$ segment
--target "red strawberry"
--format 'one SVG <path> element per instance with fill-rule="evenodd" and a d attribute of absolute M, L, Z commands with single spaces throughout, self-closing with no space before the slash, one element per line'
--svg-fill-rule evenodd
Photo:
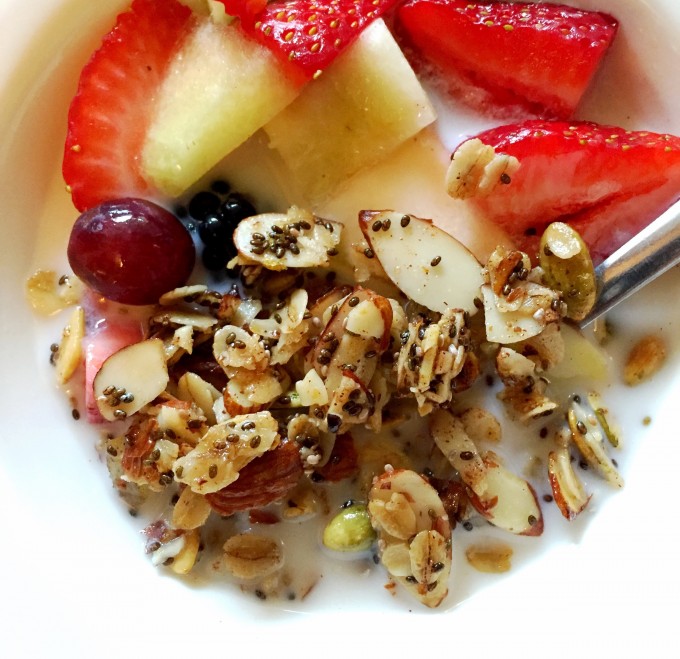
<path fill-rule="evenodd" d="M 311 79 L 325 68 L 348 46 L 356 39 L 367 25 L 393 7 L 398 0 L 292 0 L 288 2 L 272 2 L 250 22 L 244 20 L 243 25 L 246 32 L 268 48 L 285 63 L 290 75 L 305 80 Z"/>
<path fill-rule="evenodd" d="M 67 135 L 63 163 L 64 178 L 71 191 L 74 205 L 80 212 L 107 200 L 131 196 L 146 198 L 153 197 L 154 192 L 140 174 L 138 160 L 151 112 L 151 99 L 164 78 L 168 63 L 187 32 L 192 12 L 175 0 L 134 0 L 130 10 L 119 15 L 116 24 L 81 72 L 78 90 L 69 110 Z"/>
<path fill-rule="evenodd" d="M 636 132 L 587 122 L 552 122 L 532 120 L 523 123 L 504 126 L 484 132 L 477 136 L 483 143 L 493 146 L 496 152 L 515 156 L 521 164 L 508 185 L 497 186 L 490 196 L 476 201 L 489 218 L 504 227 L 521 248 L 534 257 L 542 230 L 553 220 L 566 221 L 579 231 L 589 247 L 594 261 L 600 262 L 645 226 L 680 196 L 680 137 L 641 131 Z"/>
<path fill-rule="evenodd" d="M 442 70 L 453 86 L 467 87 L 468 101 L 474 102 L 468 86 L 485 90 L 492 104 L 502 108 L 517 107 L 538 116 L 567 119 L 571 116 L 617 31 L 616 19 L 601 13 L 584 11 L 560 5 L 512 3 L 476 3 L 465 0 L 412 0 L 398 9 L 398 19 L 406 39 L 421 56 Z"/>
<path fill-rule="evenodd" d="M 81 302 L 85 311 L 86 321 L 86 335 L 83 342 L 83 348 L 85 360 L 85 403 L 87 414 L 87 418 L 90 423 L 102 423 L 104 420 L 100 413 L 94 396 L 93 385 L 94 379 L 106 359 L 119 350 L 127 346 L 140 341 L 144 338 L 145 330 L 143 322 L 138 318 L 117 313 L 115 305 L 100 298 L 88 289 L 82 297 Z"/>
<path fill-rule="evenodd" d="M 256 15 L 258 13 L 267 5 L 267 0 L 216 0 L 224 5 L 226 13 L 232 16 L 240 17 L 245 20 Z"/>

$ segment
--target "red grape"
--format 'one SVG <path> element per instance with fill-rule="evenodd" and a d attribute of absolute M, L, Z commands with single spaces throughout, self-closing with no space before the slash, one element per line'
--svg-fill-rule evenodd
<path fill-rule="evenodd" d="M 153 203 L 142 199 L 127 198 L 106 202 L 79 215 L 72 229 L 67 252 L 70 265 L 76 275 L 98 293 L 112 301 L 135 305 L 154 304 L 163 293 L 185 284 L 193 269 L 195 258 L 195 248 L 189 232 L 172 213 Z"/>

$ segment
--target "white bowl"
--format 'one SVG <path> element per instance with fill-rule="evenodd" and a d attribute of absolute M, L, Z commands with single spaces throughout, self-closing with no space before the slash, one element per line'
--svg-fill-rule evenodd
<path fill-rule="evenodd" d="M 653 381 L 630 391 L 615 387 L 607 391 L 608 402 L 625 429 L 625 442 L 620 463 L 627 484 L 623 491 L 597 501 L 566 542 L 546 543 L 508 576 L 483 578 L 470 587 L 462 569 L 453 571 L 456 606 L 432 613 L 384 592 L 368 592 L 369 582 L 328 575 L 297 612 L 264 605 L 225 586 L 190 585 L 157 572 L 143 556 L 137 527 L 117 501 L 94 447 L 97 432 L 72 419 L 68 403 L 56 387 L 48 360 L 50 343 L 58 339 L 63 318 L 37 319 L 25 303 L 24 282 L 36 267 L 65 269 L 65 243 L 75 214 L 64 191 L 59 169 L 66 114 L 80 66 L 125 2 L 89 3 L 84 0 L 0 0 L 0 197 L 3 233 L 0 361 L 3 377 L 0 435 L 0 508 L 3 512 L 0 539 L 0 646 L 4 657 L 43 656 L 173 656 L 219 651 L 226 655 L 241 647 L 249 656 L 286 655 L 368 656 L 374 653 L 403 656 L 412 651 L 546 656 L 644 651 L 647 656 L 670 656 L 676 631 L 667 614 L 680 611 L 680 571 L 678 567 L 674 507 L 680 451 L 674 405 L 680 395 L 680 307 L 676 300 L 680 274 L 676 268 L 621 307 L 613 316 L 620 333 L 614 349 L 620 353 L 643 331 L 661 332 L 671 348 L 668 363 Z M 571 4 L 613 12 L 622 22 L 618 39 L 579 114 L 597 121 L 680 134 L 680 91 L 679 64 L 680 6 L 673 0 L 585 0 Z M 450 142 L 474 127 L 476 118 L 462 111 L 442 129 Z"/>

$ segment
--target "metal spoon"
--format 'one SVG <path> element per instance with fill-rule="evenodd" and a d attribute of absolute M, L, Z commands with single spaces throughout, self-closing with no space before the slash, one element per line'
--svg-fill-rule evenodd
<path fill-rule="evenodd" d="M 598 293 L 596 303 L 586 318 L 580 322 L 580 328 L 584 327 L 647 284 L 680 262 L 680 199 L 639 233 L 610 256 L 595 269 Z"/>

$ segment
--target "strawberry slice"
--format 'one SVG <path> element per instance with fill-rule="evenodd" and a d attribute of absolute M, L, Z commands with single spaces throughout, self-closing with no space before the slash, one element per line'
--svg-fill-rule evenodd
<path fill-rule="evenodd" d="M 534 258 L 541 233 L 551 221 L 565 221 L 578 230 L 589 247 L 594 262 L 600 262 L 638 232 L 680 196 L 680 137 L 644 131 L 628 131 L 621 128 L 586 122 L 554 122 L 531 120 L 489 130 L 477 136 L 483 143 L 494 147 L 496 152 L 516 157 L 521 165 L 508 184 L 496 186 L 489 196 L 474 200 L 489 218 L 504 227 L 520 247 Z"/>
<path fill-rule="evenodd" d="M 216 0 L 224 5 L 226 13 L 232 16 L 238 17 L 243 20 L 247 20 L 254 16 L 264 9 L 267 4 L 267 0 Z"/>
<path fill-rule="evenodd" d="M 608 15 L 559 5 L 529 3 L 477 3 L 464 0 L 412 0 L 398 10 L 398 22 L 406 40 L 418 54 L 443 72 L 454 92 L 458 90 L 467 101 L 483 110 L 492 110 L 516 108 L 536 116 L 566 119 L 571 116 L 617 31 L 617 21 Z"/>
<path fill-rule="evenodd" d="M 329 66 L 336 57 L 354 41 L 368 24 L 391 9 L 399 0 L 293 0 L 286 2 L 272 2 L 252 20 L 241 22 L 244 30 L 274 53 L 284 64 L 288 73 L 293 79 L 310 80 Z"/>
<path fill-rule="evenodd" d="M 83 341 L 83 349 L 85 360 L 85 404 L 88 422 L 94 424 L 103 422 L 94 394 L 93 385 L 95 377 L 106 359 L 119 350 L 145 339 L 145 325 L 142 319 L 119 313 L 116 305 L 101 298 L 88 289 L 80 300 L 85 312 L 86 324 L 86 334 Z"/>
<path fill-rule="evenodd" d="M 134 0 L 130 10 L 119 15 L 115 26 L 105 37 L 102 44 L 82 70 L 77 91 L 69 109 L 67 134 L 62 169 L 64 178 L 71 192 L 74 205 L 82 211 L 110 199 L 128 197 L 154 198 L 155 192 L 140 174 L 139 158 L 152 107 L 150 101 L 162 81 L 171 58 L 187 33 L 192 14 L 190 9 L 175 0 Z"/>

